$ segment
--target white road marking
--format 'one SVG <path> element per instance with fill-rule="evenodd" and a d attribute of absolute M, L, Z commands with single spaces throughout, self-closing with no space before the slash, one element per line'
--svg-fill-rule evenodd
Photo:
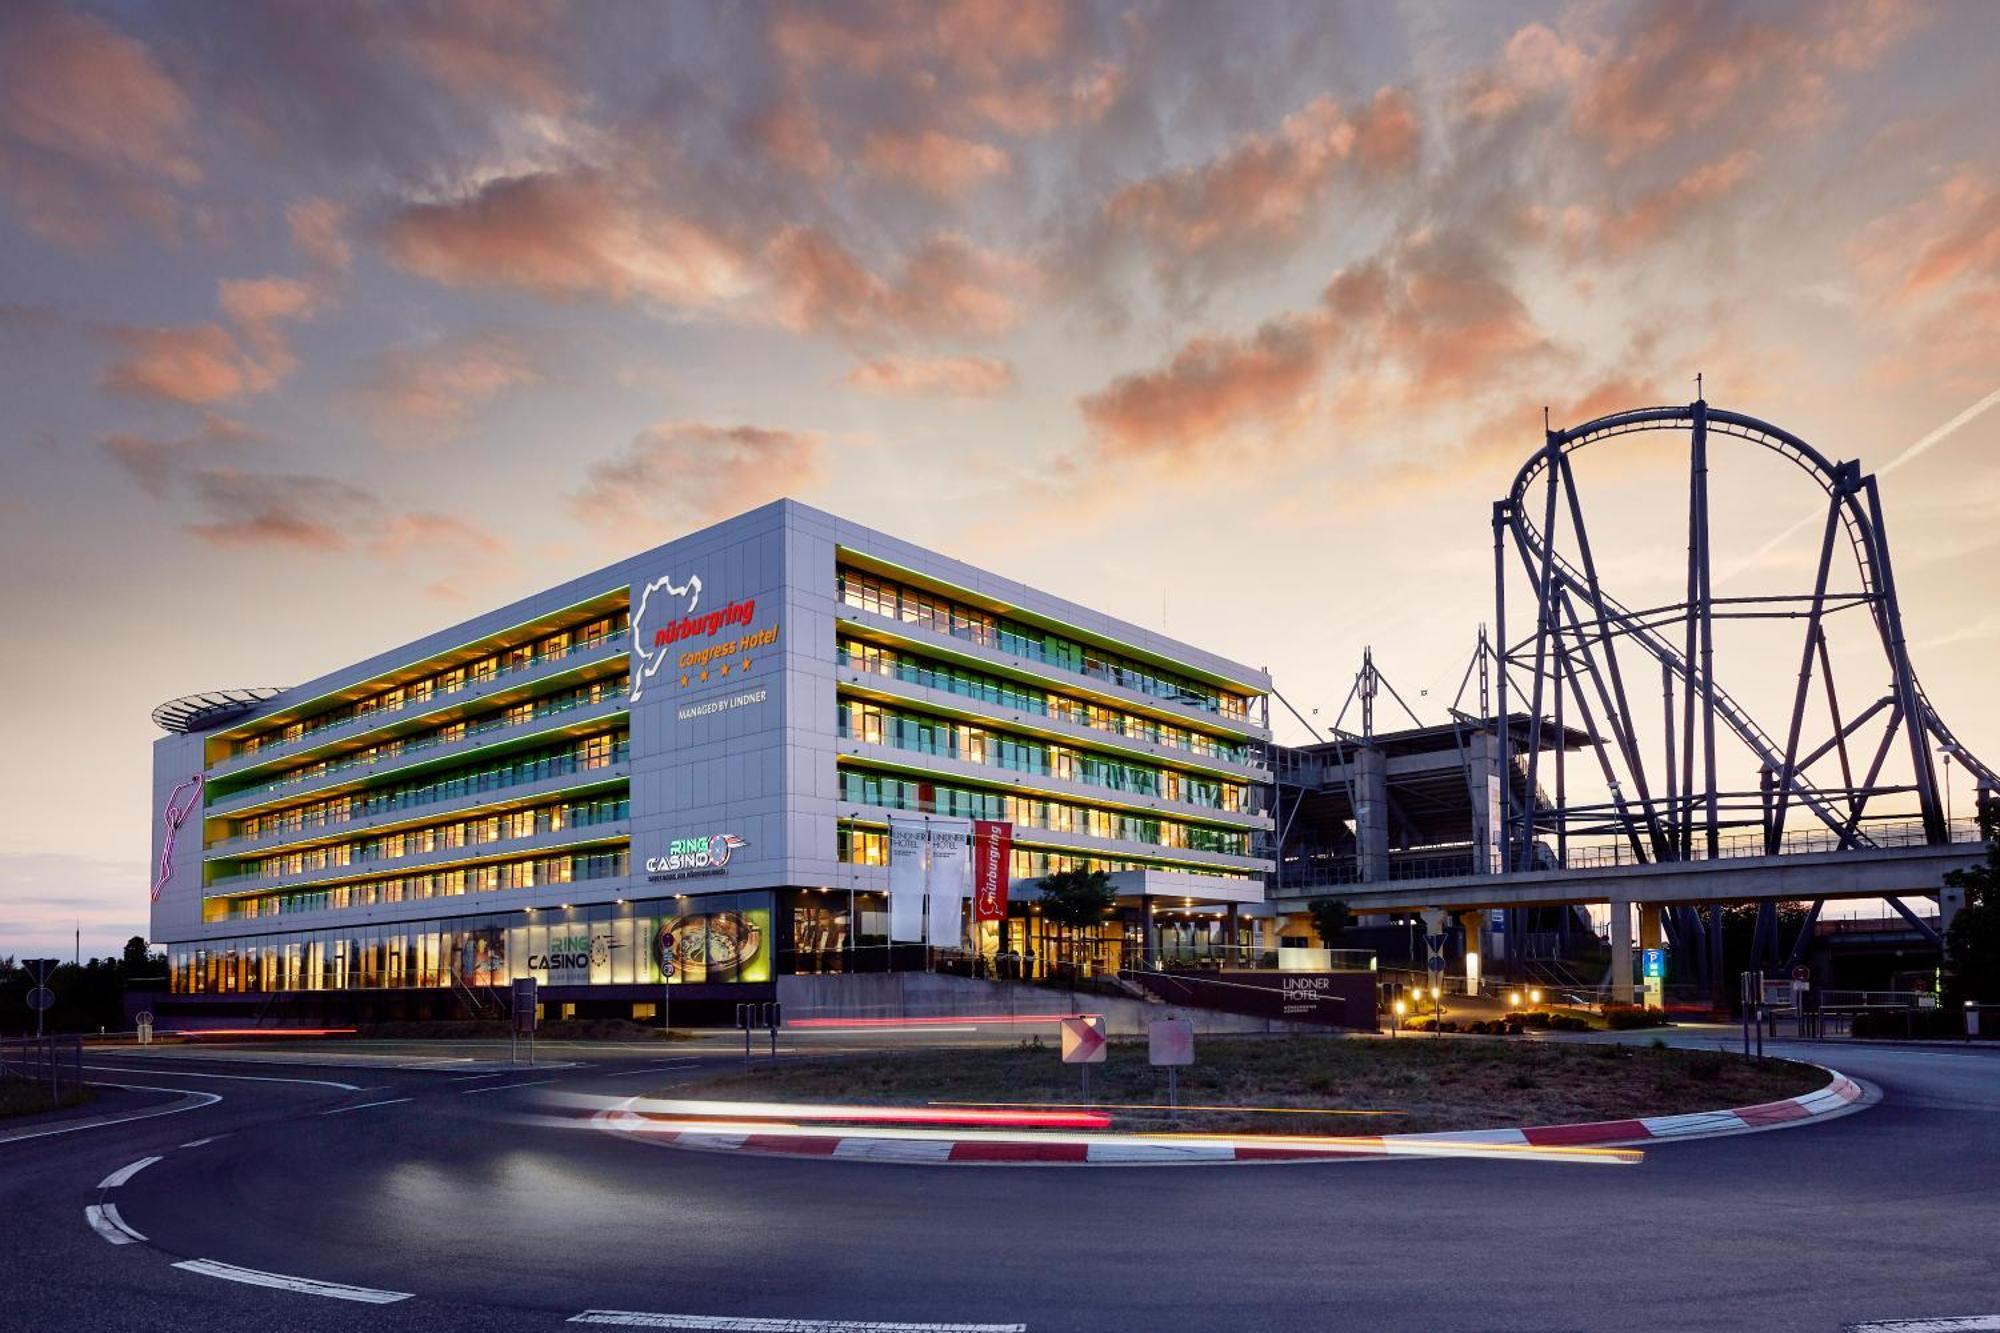
<path fill-rule="evenodd" d="M 698 1331 L 702 1333 L 1025 1333 L 1025 1323 L 991 1324 L 856 1321 L 717 1316 L 601 1310 L 587 1310 L 566 1322 L 627 1327 Z"/>
<path fill-rule="evenodd" d="M 555 1078 L 540 1080 L 488 1086 L 476 1089 L 461 1090 L 460 1095 L 472 1095 L 532 1086 L 539 1086 L 555 1082 Z"/>
<path fill-rule="evenodd" d="M 447 1081 L 471 1081 L 503 1077 L 507 1071 L 493 1071 L 466 1075 L 455 1076 Z"/>
<path fill-rule="evenodd" d="M 97 1187 L 101 1190 L 108 1190 L 122 1186 L 140 1171 L 162 1159 L 158 1156 L 149 1156 L 128 1164 L 107 1176 Z"/>
<path fill-rule="evenodd" d="M 330 1087 L 348 1091 L 362 1091 L 361 1086 L 343 1082 L 327 1080 L 229 1074 L 202 1073 L 177 1069 L 171 1069 L 170 1076 L 180 1078 L 215 1079 L 238 1081 L 257 1081 Z M 153 1074 L 159 1071 L 110 1066 L 84 1065 L 88 1069 L 112 1072 Z"/>
<path fill-rule="evenodd" d="M 204 1146 L 215 1141 L 219 1135 L 201 1138 L 178 1145 L 181 1149 L 189 1149 Z"/>
<path fill-rule="evenodd" d="M 207 1107 L 224 1100 L 220 1095 L 151 1085 L 134 1085 L 95 1080 L 87 1080 L 95 1086 L 108 1086 L 134 1090 L 178 1093 L 184 1100 L 179 1103 L 115 1116 L 97 1116 L 40 1130 L 0 1132 L 0 1145 L 94 1128 L 110 1126 Z"/>
<path fill-rule="evenodd" d="M 359 1287 L 255 1270 L 206 1259 L 180 1261 L 171 1266 L 189 1272 L 251 1285 L 288 1290 L 310 1295 L 375 1304 L 386 1304 L 410 1299 L 413 1293 Z"/>
<path fill-rule="evenodd" d="M 660 1073 L 671 1070 L 680 1070 L 698 1067 L 700 1062 L 691 1060 L 689 1061 L 668 1063 L 637 1069 L 599 1075 L 605 1078 L 618 1078 Z"/>
<path fill-rule="evenodd" d="M 1845 1333 L 1982 1333 L 2000 1329 L 2000 1315 L 1928 1318 L 1850 1324 L 1845 1327 Z"/>
<path fill-rule="evenodd" d="M 399 1098 L 379 1100 L 336 1109 L 320 1113 L 323 1116 L 329 1116 L 343 1114 L 359 1110 L 408 1102 L 412 1100 L 409 1096 Z"/>
<path fill-rule="evenodd" d="M 115 1204 L 93 1205 L 85 1207 L 86 1219 L 89 1224 L 104 1240 L 115 1245 L 123 1245 L 146 1242 L 147 1238 L 135 1230 L 120 1217 Z"/>

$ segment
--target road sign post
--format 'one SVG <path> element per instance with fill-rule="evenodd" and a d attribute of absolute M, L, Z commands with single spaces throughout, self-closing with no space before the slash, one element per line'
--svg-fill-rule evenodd
<path fill-rule="evenodd" d="M 1667 965 L 1667 952 L 1664 948 L 1655 947 L 1642 950 L 1642 971 L 1644 1008 L 1664 1010 L 1664 981 Z"/>
<path fill-rule="evenodd" d="M 538 995 L 538 980 L 532 976 L 515 979 L 512 984 L 512 1012 L 510 1060 L 518 1063 L 520 1037 L 525 1034 L 528 1039 L 528 1063 L 534 1063 L 534 1042 L 537 1025 Z"/>
<path fill-rule="evenodd" d="M 23 959 L 23 965 L 29 974 L 32 984 L 27 996 L 27 1004 L 36 1012 L 36 1038 L 43 1037 L 46 1011 L 54 1005 L 54 994 L 47 984 L 50 975 L 60 962 L 57 958 Z"/>
<path fill-rule="evenodd" d="M 1177 1110 L 1177 1068 L 1193 1064 L 1193 1024 L 1184 1018 L 1157 1020 L 1148 1027 L 1150 1064 L 1167 1068 L 1169 1113 Z"/>
<path fill-rule="evenodd" d="M 1081 1065 L 1082 1098 L 1087 1104 L 1090 1100 L 1089 1066 L 1105 1062 L 1107 1044 L 1104 1032 L 1104 1021 L 1102 1015 L 1077 1015 L 1060 1020 L 1061 1060 L 1067 1064 Z"/>

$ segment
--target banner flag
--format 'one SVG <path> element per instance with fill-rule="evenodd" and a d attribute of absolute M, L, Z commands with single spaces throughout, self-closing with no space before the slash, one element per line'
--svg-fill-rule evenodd
<path fill-rule="evenodd" d="M 971 825 L 964 821 L 933 821 L 929 825 L 930 859 L 928 877 L 930 942 L 934 947 L 959 948 L 963 942 L 963 904 L 969 888 L 971 871 L 969 851 Z"/>
<path fill-rule="evenodd" d="M 890 814 L 889 819 L 889 875 L 890 937 L 892 942 L 922 943 L 924 939 L 924 899 L 928 842 L 925 820 Z"/>
<path fill-rule="evenodd" d="M 973 888 L 975 919 L 982 922 L 1003 920 L 1007 914 L 1010 880 L 1012 827 L 1010 822 L 981 820 L 974 823 L 974 865 Z"/>

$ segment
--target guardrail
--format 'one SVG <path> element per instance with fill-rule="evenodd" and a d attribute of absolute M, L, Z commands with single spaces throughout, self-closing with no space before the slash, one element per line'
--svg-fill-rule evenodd
<path fill-rule="evenodd" d="M 11 1039 L 0 1039 L 0 1081 L 10 1080 L 48 1086 L 53 1100 L 59 1103 L 65 1095 L 73 1095 L 82 1090 L 81 1065 L 82 1041 L 80 1035 Z"/>

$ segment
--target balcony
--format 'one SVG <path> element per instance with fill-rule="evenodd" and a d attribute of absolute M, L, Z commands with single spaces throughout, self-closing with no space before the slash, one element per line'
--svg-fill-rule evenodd
<path fill-rule="evenodd" d="M 1219 728 L 1253 739 L 1269 739 L 1269 730 L 1244 717 L 1235 717 L 1190 696 L 1180 699 L 1163 697 L 1122 682 L 1114 670 L 1071 666 L 1001 646 L 997 637 L 970 630 L 945 632 L 843 603 L 836 606 L 837 621 L 867 637 L 913 646 L 931 655 L 967 665 L 1035 680 L 1061 693 L 1084 693 L 1114 705 L 1166 718 L 1180 725 Z"/>
<path fill-rule="evenodd" d="M 596 762 L 565 756 L 513 764 L 500 770 L 434 784 L 402 796 L 367 802 L 359 812 L 337 817 L 322 814 L 254 838 L 240 837 L 218 841 L 205 849 L 204 859 L 209 861 L 272 851 L 301 842 L 325 842 L 364 833 L 387 831 L 497 807 L 516 808 L 554 795 L 591 792 L 629 782 L 629 743 L 615 745 L 608 760 Z"/>
<path fill-rule="evenodd" d="M 300 758 L 332 745 L 356 741 L 378 730 L 424 722 L 510 692 L 543 683 L 625 654 L 629 646 L 629 631 L 620 631 L 599 639 L 538 657 L 516 667 L 502 667 L 492 675 L 467 679 L 451 690 L 439 690 L 421 699 L 408 699 L 397 708 L 382 708 L 310 731 L 297 738 L 226 758 L 208 767 L 211 782 L 251 772 L 277 761 Z"/>
<path fill-rule="evenodd" d="M 534 717 L 516 723 L 494 718 L 448 740 L 439 738 L 410 743 L 393 756 L 374 759 L 357 758 L 335 762 L 326 769 L 307 776 L 286 777 L 225 794 L 209 802 L 204 815 L 209 818 L 241 814 L 263 806 L 315 796 L 324 796 L 367 785 L 372 780 L 407 769 L 463 757 L 483 749 L 499 746 L 510 748 L 573 728 L 625 714 L 628 707 L 626 690 L 619 688 L 594 701 L 575 700 L 538 712 Z"/>
<path fill-rule="evenodd" d="M 1049 773 L 1048 767 L 1019 767 L 967 758 L 941 746 L 933 748 L 858 740 L 841 728 L 837 738 L 838 755 L 877 767 L 1134 812 L 1144 815 L 1245 829 L 1273 829 L 1274 821 L 1262 810 L 1234 811 L 1152 795 L 1140 790 L 1105 786 Z"/>
<path fill-rule="evenodd" d="M 880 702 L 903 702 L 959 720 L 998 724 L 1085 749 L 1129 754 L 1147 761 L 1252 785 L 1270 783 L 1271 771 L 1252 756 L 1239 760 L 1153 740 L 1143 735 L 1089 725 L 1058 714 L 1024 709 L 1016 703 L 930 684 L 910 674 L 872 671 L 843 656 L 837 661 L 837 683 L 849 693 L 865 693 Z"/>
<path fill-rule="evenodd" d="M 538 833 L 397 856 L 356 857 L 343 865 L 328 865 L 272 874 L 255 870 L 213 877 L 204 890 L 204 897 L 236 896 L 279 889 L 300 889 L 346 882 L 420 873 L 429 870 L 528 856 L 559 849 L 582 848 L 628 839 L 631 826 L 628 817 L 576 823 Z"/>
<path fill-rule="evenodd" d="M 1043 828 L 1018 823 L 1014 825 L 1014 845 L 1134 861 L 1169 863 L 1169 867 L 1221 869 L 1253 874 L 1268 874 L 1274 865 L 1271 859 L 1228 852 L 1210 851 Z M 885 827 L 889 813 L 937 813 L 953 818 L 970 818 L 937 808 L 937 802 L 910 801 L 896 806 L 866 804 L 852 799 L 844 791 L 837 799 L 836 820 Z"/>

